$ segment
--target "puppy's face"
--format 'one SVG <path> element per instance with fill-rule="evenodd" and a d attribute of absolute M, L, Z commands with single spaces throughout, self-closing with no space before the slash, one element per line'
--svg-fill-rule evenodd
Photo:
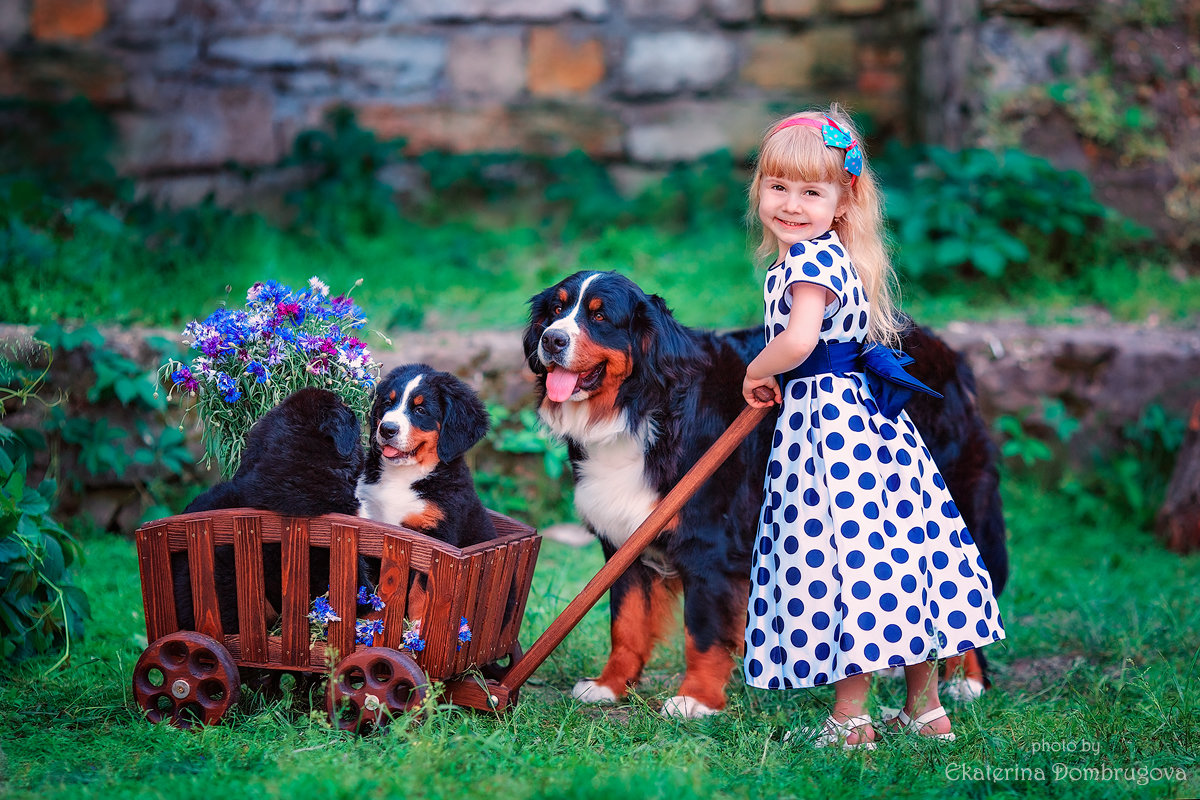
<path fill-rule="evenodd" d="M 487 432 L 488 420 L 486 410 L 473 391 L 453 375 L 433 370 L 425 365 L 415 364 L 395 369 L 379 384 L 372 414 L 372 448 L 378 450 L 382 464 L 398 467 L 418 467 L 424 472 L 432 471 L 440 461 L 451 461 L 477 442 Z"/>
<path fill-rule="evenodd" d="M 525 335 L 525 354 L 530 368 L 544 380 L 545 400 L 550 403 L 582 402 L 594 398 L 607 398 L 605 405 L 612 405 L 619 386 L 632 372 L 637 311 L 645 296 L 632 282 L 616 273 L 579 272 L 531 299 L 530 323 Z"/>

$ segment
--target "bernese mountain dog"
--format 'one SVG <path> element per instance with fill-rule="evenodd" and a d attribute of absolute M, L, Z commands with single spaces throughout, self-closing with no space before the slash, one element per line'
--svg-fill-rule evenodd
<path fill-rule="evenodd" d="M 599 538 L 608 559 L 743 409 L 741 387 L 746 365 L 764 347 L 761 327 L 723 334 L 692 329 L 678 323 L 660 297 L 647 294 L 620 273 L 580 271 L 533 297 L 523 343 L 527 364 L 536 376 L 540 416 L 552 432 L 566 441 L 576 480 L 575 505 L 586 526 Z M 769 419 L 759 426 L 700 489 L 610 590 L 611 652 L 599 678 L 577 682 L 572 694 L 583 701 L 600 702 L 618 699 L 638 680 L 656 642 L 667 632 L 678 594 L 683 594 L 686 672 L 677 693 L 663 704 L 662 714 L 696 718 L 725 708 L 727 683 L 743 639 L 751 562 L 773 422 Z M 946 396 L 946 401 L 914 400 L 908 407 L 945 476 L 998 587 L 1003 585 L 1007 565 L 994 450 L 975 403 L 974 384 L 968 365 L 928 331 L 914 327 L 905 334 L 904 347 L 918 358 L 911 373 Z"/>
<path fill-rule="evenodd" d="M 359 505 L 354 491 L 364 462 L 359 418 L 335 393 L 324 389 L 306 387 L 288 396 L 253 425 L 248 435 L 240 464 L 233 477 L 198 496 L 185 508 L 184 513 L 241 507 L 256 508 L 293 516 L 317 516 L 328 513 L 357 514 Z M 225 544 L 214 549 L 214 574 L 223 631 L 229 635 L 239 631 L 234 548 Z M 194 614 L 187 552 L 172 554 L 172 570 L 177 614 L 181 629 L 194 629 Z M 268 622 L 276 618 L 282 606 L 281 548 L 278 543 L 263 545 L 264 583 Z M 310 599 L 328 590 L 329 557 L 327 548 L 310 548 Z M 371 571 L 365 559 L 359 561 L 360 582 L 370 581 Z"/>
<path fill-rule="evenodd" d="M 370 421 L 370 444 L 357 492 L 361 505 L 360 516 L 395 525 L 402 525 L 461 548 L 496 538 L 497 533 L 476 492 L 464 454 L 485 435 L 490 425 L 487 411 L 475 392 L 455 375 L 435 370 L 424 364 L 410 364 L 393 369 L 377 386 Z"/>

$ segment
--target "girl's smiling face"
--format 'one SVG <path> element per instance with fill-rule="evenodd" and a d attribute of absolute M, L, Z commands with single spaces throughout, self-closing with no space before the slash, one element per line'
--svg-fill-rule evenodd
<path fill-rule="evenodd" d="M 834 217 L 842 214 L 844 210 L 841 200 L 841 187 L 836 183 L 801 180 L 794 180 L 772 176 L 762 176 L 759 188 L 758 216 L 766 229 L 775 235 L 779 242 L 779 259 L 783 259 L 793 244 L 814 239 L 832 228 Z"/>

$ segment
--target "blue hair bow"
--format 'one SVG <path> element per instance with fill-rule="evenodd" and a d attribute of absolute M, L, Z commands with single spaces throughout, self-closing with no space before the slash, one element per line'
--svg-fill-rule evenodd
<path fill-rule="evenodd" d="M 826 117 L 827 123 L 820 126 L 824 143 L 828 146 L 841 148 L 846 150 L 844 166 L 845 170 L 857 178 L 862 173 L 863 159 L 863 154 L 858 142 L 850 137 L 847 133 L 840 129 L 834 121 Z"/>

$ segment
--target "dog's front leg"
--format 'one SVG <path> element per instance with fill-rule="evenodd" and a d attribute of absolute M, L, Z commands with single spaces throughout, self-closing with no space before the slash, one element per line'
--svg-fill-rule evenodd
<path fill-rule="evenodd" d="M 746 600 L 745 583 L 722 576 L 715 581 L 703 576 L 685 575 L 683 587 L 686 673 L 677 694 L 664 703 L 662 710 L 664 716 L 698 718 L 716 713 L 724 709 L 726 704 L 726 687 L 734 665 L 733 654 L 741 645 Z"/>
<path fill-rule="evenodd" d="M 611 622 L 611 651 L 607 662 L 598 679 L 579 681 L 572 690 L 573 697 L 585 702 L 611 702 L 625 695 L 629 687 L 637 683 L 654 647 L 673 618 L 674 601 L 677 593 L 677 581 L 670 581 L 638 560 L 629 567 L 610 590 Z M 613 550 L 605 543 L 606 557 L 611 557 Z"/>

